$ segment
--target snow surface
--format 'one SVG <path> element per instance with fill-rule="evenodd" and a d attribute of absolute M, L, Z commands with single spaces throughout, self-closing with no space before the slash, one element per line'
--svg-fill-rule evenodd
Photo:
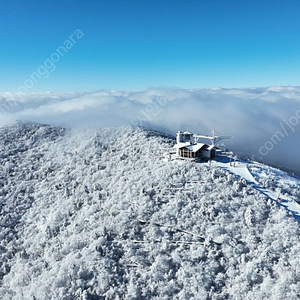
<path fill-rule="evenodd" d="M 276 169 L 269 166 L 265 166 L 256 162 L 239 160 L 235 159 L 231 161 L 227 156 L 223 157 L 221 156 L 216 159 L 216 165 L 229 171 L 233 173 L 246 180 L 248 185 L 250 185 L 257 190 L 268 197 L 270 199 L 277 202 L 280 205 L 284 207 L 291 212 L 297 221 L 300 222 L 300 207 L 299 203 L 294 199 L 296 198 L 286 194 L 282 195 L 281 192 L 281 188 L 276 186 L 275 178 L 271 178 L 272 185 L 264 184 L 259 182 L 255 179 L 253 174 L 255 174 L 258 180 L 266 176 L 270 181 L 270 169 L 273 169 L 273 174 L 277 174 L 276 179 L 285 182 L 290 189 L 290 183 L 294 183 L 293 187 L 298 190 L 299 186 L 299 179 L 295 179 L 295 177 L 292 177 L 285 172 Z M 264 175 L 268 172 L 268 176 Z"/>
<path fill-rule="evenodd" d="M 79 126 L 103 126 L 108 127 L 135 125 L 161 130 L 172 134 L 179 130 L 211 135 L 211 130 L 215 129 L 218 135 L 229 135 L 235 138 L 226 141 L 226 146 L 236 153 L 247 154 L 255 160 L 290 170 L 299 175 L 300 165 L 298 146 L 300 142 L 300 87 L 283 87 L 232 89 L 225 89 L 221 88 L 209 89 L 152 88 L 146 90 L 138 91 L 124 91 L 104 90 L 82 93 L 38 92 L 34 93 L 0 92 L 0 124 L 3 125 L 16 120 L 31 121 L 53 125 L 69 127 Z"/>
<path fill-rule="evenodd" d="M 300 264 L 299 225 L 290 211 L 272 200 L 280 189 L 280 198 L 299 201 L 299 180 L 273 168 L 248 161 L 248 169 L 237 166 L 231 168 L 227 162 L 198 163 L 186 161 L 173 161 L 165 162 L 162 158 L 164 151 L 172 147 L 176 140 L 161 133 L 132 127 L 75 130 L 29 123 L 19 123 L 0 128 L 0 213 L 0 300 L 85 299 L 296 299 L 300 297 Z M 260 191 L 261 186 L 267 191 L 274 190 L 274 194 L 267 194 Z"/>

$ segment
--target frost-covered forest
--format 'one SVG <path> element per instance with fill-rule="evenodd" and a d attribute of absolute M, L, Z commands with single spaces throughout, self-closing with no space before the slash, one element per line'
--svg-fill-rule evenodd
<path fill-rule="evenodd" d="M 247 184 L 244 180 L 212 164 L 161 160 L 164 150 L 173 146 L 175 139 L 159 132 L 130 127 L 95 129 L 68 129 L 31 123 L 18 123 L 0 128 L 0 255 L 0 300 L 40 300 L 161 299 L 296 299 L 300 297 L 300 261 L 299 224 L 290 213 Z M 285 188 L 284 193 L 296 197 L 297 192 Z"/>

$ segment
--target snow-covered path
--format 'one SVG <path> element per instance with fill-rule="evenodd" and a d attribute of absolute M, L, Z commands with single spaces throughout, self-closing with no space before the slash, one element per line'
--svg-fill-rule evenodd
<path fill-rule="evenodd" d="M 269 198 L 285 208 L 292 213 L 296 220 L 300 223 L 300 205 L 291 199 L 286 196 L 282 196 L 279 191 L 275 191 L 265 187 L 255 179 L 251 171 L 252 167 L 255 168 L 258 163 L 250 162 L 246 162 L 241 160 L 237 160 L 231 163 L 227 156 L 219 156 L 215 162 L 214 160 L 214 164 L 222 168 L 227 170 L 232 173 L 239 176 L 247 181 L 247 183 L 260 192 L 265 195 Z M 283 175 L 287 178 L 289 177 L 288 173 Z M 260 168 L 263 169 L 263 165 L 259 164 Z M 258 173 L 255 175 L 259 176 L 262 174 Z M 277 170 L 281 173 L 282 171 Z"/>

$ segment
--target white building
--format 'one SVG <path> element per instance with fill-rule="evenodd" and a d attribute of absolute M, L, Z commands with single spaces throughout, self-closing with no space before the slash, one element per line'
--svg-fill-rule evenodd
<path fill-rule="evenodd" d="M 198 143 L 197 140 L 197 135 L 194 135 L 190 132 L 183 132 L 179 131 L 178 133 L 177 131 L 176 142 L 177 142 L 173 147 L 176 151 L 176 155 L 179 157 L 194 159 L 210 159 L 216 156 L 216 148 L 212 145 L 208 145 L 204 143 Z"/>

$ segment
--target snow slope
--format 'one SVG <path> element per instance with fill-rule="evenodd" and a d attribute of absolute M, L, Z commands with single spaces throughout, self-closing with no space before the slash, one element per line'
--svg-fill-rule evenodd
<path fill-rule="evenodd" d="M 250 174 L 243 180 L 230 170 L 215 164 L 174 161 L 166 162 L 160 158 L 165 150 L 173 145 L 174 139 L 157 132 L 129 127 L 80 130 L 26 123 L 19 123 L 0 128 L 0 214 L 0 299 L 46 300 L 103 299 L 296 299 L 300 297 L 299 225 L 290 212 L 253 187 Z M 262 175 L 265 170 L 254 164 L 248 169 L 258 183 L 281 189 L 282 196 L 291 199 L 298 199 L 299 182 L 272 170 L 263 179 Z"/>
<path fill-rule="evenodd" d="M 257 190 L 268 197 L 270 199 L 277 202 L 280 205 L 284 207 L 290 212 L 291 212 L 297 221 L 300 222 L 300 204 L 298 203 L 300 199 L 292 196 L 286 193 L 282 194 L 283 187 L 278 186 L 278 182 L 285 183 L 285 184 L 289 190 L 294 190 L 298 191 L 300 183 L 300 180 L 294 177 L 289 175 L 285 172 L 269 166 L 265 166 L 257 162 L 248 161 L 244 161 L 241 159 L 236 159 L 232 161 L 225 156 L 221 156 L 217 158 L 216 165 L 223 168 L 247 181 L 247 184 L 252 186 Z M 270 170 L 272 170 L 272 175 L 270 175 Z"/>

